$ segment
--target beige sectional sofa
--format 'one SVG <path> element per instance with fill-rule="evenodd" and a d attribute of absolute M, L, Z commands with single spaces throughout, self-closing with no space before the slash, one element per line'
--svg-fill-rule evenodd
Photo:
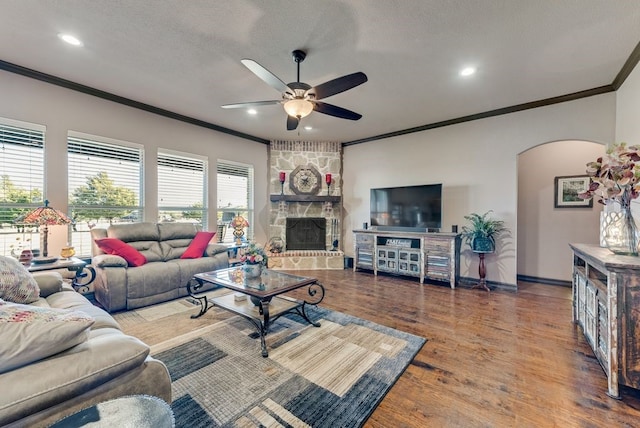
<path fill-rule="evenodd" d="M 149 356 L 149 347 L 138 339 L 124 334 L 115 320 L 105 311 L 97 307 L 62 281 L 61 275 L 52 271 L 33 275 L 40 289 L 39 294 L 40 298 L 34 302 L 23 305 L 3 301 L 0 308 L 6 315 L 9 307 L 18 308 L 19 321 L 5 324 L 3 334 L 13 336 L 10 347 L 4 351 L 6 356 L 15 348 L 22 347 L 21 352 L 45 352 L 57 347 L 64 350 L 26 364 L 18 363 L 16 368 L 6 367 L 0 373 L 0 426 L 21 427 L 43 427 L 77 411 L 108 399 L 135 394 L 148 394 L 171 403 L 171 382 L 167 368 L 163 363 Z M 52 337 L 56 335 L 52 332 L 48 343 L 34 344 L 31 337 L 52 328 L 52 322 L 25 320 L 25 313 L 32 308 L 37 315 L 39 308 L 71 309 L 84 324 L 77 340 L 72 336 L 70 344 L 77 343 L 67 349 Z M 58 326 L 65 322 L 72 323 L 78 319 L 57 322 Z M 7 333 L 9 328 L 14 328 L 14 333 Z M 39 341 L 48 339 L 46 333 Z"/>
<path fill-rule="evenodd" d="M 93 254 L 92 263 L 97 275 L 94 284 L 95 298 L 107 311 L 112 312 L 137 308 L 181 297 L 187 295 L 187 285 L 195 274 L 228 267 L 227 246 L 209 243 L 202 257 L 187 259 L 181 258 L 198 232 L 200 227 L 189 223 L 134 223 L 128 224 L 113 225 L 106 229 L 92 229 L 91 233 L 93 241 L 92 250 Z M 96 240 L 107 238 L 116 238 L 133 247 L 143 255 L 147 262 L 142 265 L 135 267 L 130 266 L 125 259 L 117 255 L 107 254 L 96 245 Z M 206 286 L 199 291 L 207 291 Z"/>

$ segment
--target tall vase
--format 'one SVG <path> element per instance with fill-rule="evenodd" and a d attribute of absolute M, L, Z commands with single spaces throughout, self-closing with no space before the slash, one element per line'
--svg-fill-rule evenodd
<path fill-rule="evenodd" d="M 625 191 L 620 201 L 621 210 L 603 230 L 603 239 L 608 249 L 616 254 L 625 255 L 638 256 L 638 247 L 640 243 L 640 237 L 636 223 L 632 215 L 630 203 L 631 199 L 629 192 Z"/>

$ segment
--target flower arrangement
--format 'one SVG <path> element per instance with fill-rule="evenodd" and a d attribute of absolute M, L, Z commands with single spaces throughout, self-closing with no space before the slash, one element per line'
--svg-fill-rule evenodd
<path fill-rule="evenodd" d="M 610 146 L 603 157 L 599 157 L 596 161 L 587 163 L 586 173 L 591 179 L 588 190 L 578 195 L 582 200 L 597 197 L 599 203 L 604 204 L 611 202 L 618 202 L 623 207 L 628 207 L 631 200 L 640 196 L 640 152 L 640 146 L 628 146 L 624 142 Z"/>
<path fill-rule="evenodd" d="M 263 266 L 267 265 L 268 258 L 264 249 L 262 246 L 251 241 L 248 246 L 242 250 L 241 249 L 242 254 L 240 259 L 243 263 L 250 264 L 259 264 Z"/>

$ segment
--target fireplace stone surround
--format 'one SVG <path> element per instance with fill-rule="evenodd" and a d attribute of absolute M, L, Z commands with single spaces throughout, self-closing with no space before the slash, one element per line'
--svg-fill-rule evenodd
<path fill-rule="evenodd" d="M 287 270 L 344 269 L 344 253 L 341 249 L 342 241 L 342 180 L 342 148 L 339 142 L 271 141 L 269 153 L 271 202 L 270 209 L 269 239 L 278 238 L 285 243 L 285 251 L 269 254 L 269 268 Z M 315 248 L 304 249 L 294 246 L 299 249 L 287 248 L 287 219 L 325 219 L 324 241 L 318 236 L 318 242 Z M 311 195 L 298 199 L 288 185 L 288 177 L 296 167 L 311 165 L 321 173 L 323 185 L 317 195 Z M 281 172 L 286 173 L 285 186 L 281 186 L 279 177 Z M 327 186 L 325 182 L 326 174 L 332 174 L 331 187 Z M 277 195 L 284 195 L 279 199 Z"/>

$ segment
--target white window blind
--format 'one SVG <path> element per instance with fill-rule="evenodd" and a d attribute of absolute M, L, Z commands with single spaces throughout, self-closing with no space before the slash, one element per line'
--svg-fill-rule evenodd
<path fill-rule="evenodd" d="M 30 242 L 39 242 L 38 228 L 29 226 L 23 226 L 14 222 L 31 209 L 43 205 L 44 181 L 44 127 L 0 118 L 0 254 L 8 256 L 12 253 L 17 256 L 23 248 L 33 248 Z"/>
<path fill-rule="evenodd" d="M 72 235 L 72 243 L 79 255 L 90 255 L 90 241 L 89 230 L 94 227 L 107 227 L 111 224 L 127 222 L 139 222 L 143 220 L 143 150 L 141 146 L 95 137 L 70 134 L 68 138 L 68 186 L 70 216 L 75 220 Z"/>
<path fill-rule="evenodd" d="M 203 229 L 207 229 L 207 200 L 206 196 L 207 170 L 207 160 L 203 157 L 161 149 L 158 153 L 158 221 L 186 221 L 201 224 Z"/>
<path fill-rule="evenodd" d="M 224 235 L 223 242 L 232 242 L 234 239 L 232 233 L 232 228 L 228 226 L 233 217 L 237 215 L 241 215 L 248 220 L 250 226 L 245 230 L 245 236 L 248 240 L 253 238 L 254 206 L 254 197 L 253 193 L 254 181 L 254 173 L 253 166 L 228 161 L 218 160 L 217 165 L 217 209 L 218 231 Z"/>

